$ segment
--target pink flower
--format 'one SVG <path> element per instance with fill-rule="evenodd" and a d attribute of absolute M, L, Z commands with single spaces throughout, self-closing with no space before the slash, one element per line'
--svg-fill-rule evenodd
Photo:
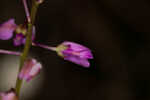
<path fill-rule="evenodd" d="M 26 39 L 27 29 L 25 24 L 17 25 L 15 24 L 15 20 L 13 19 L 9 19 L 9 20 L 0 25 L 0 40 L 8 40 L 12 38 L 13 38 L 13 42 L 14 46 L 19 46 L 23 44 L 25 44 Z M 34 42 L 35 36 L 35 26 L 33 26 L 32 33 L 32 39 Z M 13 35 L 15 35 L 14 39 L 13 36 Z"/>
<path fill-rule="evenodd" d="M 11 90 L 7 92 L 0 92 L 0 100 L 18 100 L 18 98 L 13 88 L 12 90 Z"/>
<path fill-rule="evenodd" d="M 16 34 L 15 38 L 13 38 L 13 42 L 14 46 L 19 46 L 25 43 L 25 39 L 26 37 L 21 33 L 17 34 Z"/>
<path fill-rule="evenodd" d="M 56 47 L 56 51 L 58 54 L 59 55 L 64 58 L 64 59 L 72 62 L 85 67 L 89 67 L 90 65 L 89 61 L 87 60 L 89 59 L 93 59 L 93 56 L 90 49 L 86 47 L 79 44 L 72 42 L 66 41 Z"/>
<path fill-rule="evenodd" d="M 9 20 L 0 25 L 0 39 L 3 40 L 8 40 L 12 38 L 13 37 L 13 33 L 15 30 L 17 26 L 15 23 L 15 20 L 13 19 L 9 19 Z"/>
<path fill-rule="evenodd" d="M 45 45 L 37 43 L 32 43 L 33 46 L 39 46 L 39 47 L 47 49 L 52 51 L 56 51 L 58 55 L 64 58 L 64 60 L 67 60 L 79 65 L 80 65 L 87 68 L 91 65 L 90 64 L 88 60 L 89 59 L 93 59 L 93 56 L 90 49 L 77 43 L 66 41 L 62 43 L 56 47 L 52 47 Z"/>
<path fill-rule="evenodd" d="M 22 25 L 21 25 L 17 27 L 16 32 L 15 38 L 13 38 L 13 42 L 14 46 L 17 46 L 24 45 L 26 40 L 27 29 Z M 33 26 L 32 33 L 32 41 L 34 41 L 35 37 L 35 26 Z"/>
<path fill-rule="evenodd" d="M 34 59 L 28 59 L 27 62 L 26 60 L 22 69 L 19 74 L 19 78 L 27 81 L 28 82 L 38 74 L 39 74 L 40 71 L 42 67 L 42 65 Z"/>

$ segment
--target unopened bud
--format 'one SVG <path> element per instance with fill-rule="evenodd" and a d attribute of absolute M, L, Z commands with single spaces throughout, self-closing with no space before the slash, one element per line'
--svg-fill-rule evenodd
<path fill-rule="evenodd" d="M 18 100 L 18 98 L 16 94 L 14 89 L 9 90 L 11 91 L 4 92 L 0 92 L 0 100 Z"/>
<path fill-rule="evenodd" d="M 41 70 L 42 66 L 39 62 L 36 61 L 36 59 L 29 59 L 27 60 L 26 60 L 22 69 L 20 73 L 19 74 L 19 78 L 27 81 L 28 82 L 29 81 L 34 77 L 39 74 L 40 70 Z"/>

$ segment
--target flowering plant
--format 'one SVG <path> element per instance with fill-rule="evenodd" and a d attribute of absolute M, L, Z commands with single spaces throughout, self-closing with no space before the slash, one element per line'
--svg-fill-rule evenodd
<path fill-rule="evenodd" d="M 36 30 L 36 26 L 34 25 L 36 16 L 37 10 L 40 4 L 43 3 L 43 0 L 32 0 L 32 4 L 31 11 L 28 10 L 28 6 L 26 0 L 22 0 L 25 10 L 26 15 L 27 23 L 22 24 L 18 25 L 15 23 L 15 19 L 13 18 L 12 18 L 6 21 L 0 25 L 0 40 L 7 40 L 11 39 L 13 40 L 13 44 L 14 46 L 18 46 L 23 45 L 24 47 L 23 52 L 14 51 L 4 50 L 0 49 L 0 53 L 13 55 L 20 56 L 20 60 L 19 71 L 18 76 L 16 82 L 16 86 L 12 89 L 7 92 L 0 92 L 0 100 L 18 100 L 20 93 L 21 88 L 23 80 L 27 81 L 28 82 L 32 79 L 37 75 L 38 75 L 42 67 L 41 63 L 39 62 L 35 59 L 29 56 L 28 54 L 31 46 L 36 46 L 52 51 L 54 51 L 61 57 L 65 60 L 69 61 L 82 66 L 86 68 L 90 67 L 90 63 L 89 63 L 88 59 L 93 59 L 93 56 L 90 49 L 77 43 L 68 41 L 64 41 L 64 42 L 55 47 L 48 46 L 43 44 L 38 44 L 40 43 L 35 42 Z"/>

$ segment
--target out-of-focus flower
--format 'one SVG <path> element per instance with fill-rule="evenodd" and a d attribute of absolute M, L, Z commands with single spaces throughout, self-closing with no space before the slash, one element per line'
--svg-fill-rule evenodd
<path fill-rule="evenodd" d="M 17 26 L 15 23 L 15 20 L 13 19 L 9 19 L 9 20 L 0 25 L 0 39 L 3 40 L 8 40 L 12 38 L 13 37 L 13 33 L 15 30 Z"/>
<path fill-rule="evenodd" d="M 86 47 L 79 44 L 72 42 L 66 41 L 62 43 L 56 47 L 52 47 L 41 44 L 36 43 L 32 43 L 33 46 L 37 46 L 48 49 L 54 51 L 56 51 L 58 55 L 64 58 L 64 59 L 72 62 L 82 66 L 85 67 L 89 67 L 90 65 L 89 61 L 87 60 L 89 59 L 93 59 L 93 56 L 90 49 Z"/>
<path fill-rule="evenodd" d="M 66 41 L 56 47 L 56 52 L 57 52 L 59 56 L 63 57 L 64 59 L 80 65 L 85 67 L 89 67 L 90 66 L 90 62 L 89 64 L 88 59 L 93 59 L 93 56 L 90 49 L 86 47 L 79 44 L 72 42 Z"/>
<path fill-rule="evenodd" d="M 19 46 L 23 44 L 25 44 L 27 32 L 26 26 L 25 28 L 23 25 L 19 25 L 16 29 L 16 35 L 14 39 L 13 38 L 13 42 L 14 46 Z M 34 41 L 35 37 L 35 26 L 33 26 L 32 33 L 32 41 Z"/>
<path fill-rule="evenodd" d="M 14 46 L 19 46 L 25 43 L 26 33 L 27 35 L 27 30 L 25 26 L 26 25 L 21 25 L 23 24 L 19 25 L 18 26 L 16 29 L 15 34 L 16 32 L 14 39 L 13 37 L 13 42 Z"/>
<path fill-rule="evenodd" d="M 27 32 L 27 29 L 25 24 L 17 25 L 15 24 L 15 20 L 13 19 L 9 19 L 9 20 L 0 25 L 0 40 L 8 40 L 12 38 L 14 39 L 12 40 L 14 41 L 13 42 L 14 46 L 19 46 L 23 44 L 25 44 Z M 32 41 L 34 41 L 35 37 L 35 33 L 36 29 L 35 31 L 35 26 L 33 26 L 32 33 Z M 13 37 L 13 36 L 15 32 L 15 37 L 14 38 Z"/>
<path fill-rule="evenodd" d="M 42 65 L 34 59 L 30 59 L 26 60 L 22 69 L 20 72 L 18 77 L 21 79 L 26 80 L 28 82 L 38 74 L 39 74 L 40 71 L 42 67 Z"/>
<path fill-rule="evenodd" d="M 38 4 L 40 4 L 44 2 L 44 0 L 36 0 Z"/>
<path fill-rule="evenodd" d="M 13 42 L 14 46 L 19 46 L 25 43 L 25 36 L 24 35 L 20 33 L 21 34 L 16 34 L 15 39 L 14 37 Z"/>
<path fill-rule="evenodd" d="M 9 90 L 11 91 L 5 92 L 0 92 L 0 100 L 18 100 L 18 98 L 14 90 L 14 89 Z"/>

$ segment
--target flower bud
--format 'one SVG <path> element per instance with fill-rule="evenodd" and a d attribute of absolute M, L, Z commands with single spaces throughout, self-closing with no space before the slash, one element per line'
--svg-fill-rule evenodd
<path fill-rule="evenodd" d="M 79 65 L 80 65 L 87 68 L 91 65 L 90 64 L 88 60 L 89 59 L 93 59 L 93 56 L 90 49 L 77 43 L 66 41 L 62 43 L 56 47 L 52 47 L 45 45 L 36 43 L 32 43 L 33 46 L 38 46 L 52 51 L 56 51 L 58 55 L 62 57 L 63 58 L 65 59 L 63 60 L 67 60 Z"/>
<path fill-rule="evenodd" d="M 22 69 L 19 74 L 19 78 L 27 81 L 28 82 L 37 75 L 38 75 L 42 67 L 42 65 L 34 59 L 30 59 L 26 60 Z"/>
<path fill-rule="evenodd" d="M 56 47 L 56 51 L 58 55 L 64 58 L 64 59 L 72 62 L 82 66 L 84 67 L 88 67 L 90 66 L 90 62 L 89 64 L 88 59 L 93 59 L 93 56 L 90 49 L 86 47 L 79 44 L 72 42 L 66 41 Z"/>
<path fill-rule="evenodd" d="M 18 98 L 14 90 L 14 89 L 9 90 L 11 91 L 5 92 L 0 92 L 0 100 L 18 100 Z"/>
<path fill-rule="evenodd" d="M 16 34 L 14 38 L 13 37 L 13 42 L 14 46 L 19 46 L 25 44 L 26 40 L 26 37 L 27 31 L 26 27 L 22 26 L 24 25 L 19 25 L 16 30 Z M 32 31 L 32 41 L 34 41 L 35 37 L 35 31 L 36 33 L 35 26 L 33 26 Z"/>

